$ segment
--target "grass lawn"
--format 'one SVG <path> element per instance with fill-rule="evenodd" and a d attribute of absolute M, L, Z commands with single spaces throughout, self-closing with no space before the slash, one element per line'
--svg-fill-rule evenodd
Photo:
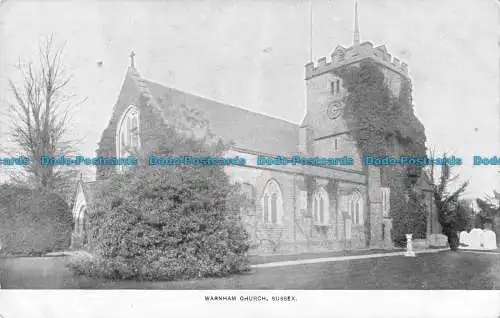
<path fill-rule="evenodd" d="M 414 258 L 399 256 L 283 267 L 255 269 L 246 273 L 229 277 L 197 280 L 168 282 L 161 281 L 151 282 L 98 280 L 80 276 L 74 276 L 65 266 L 70 257 L 22 258 L 8 258 L 0 259 L 0 279 L 2 288 L 58 289 L 62 288 L 109 289 L 500 289 L 500 254 L 490 253 L 448 252 L 421 254 Z"/>

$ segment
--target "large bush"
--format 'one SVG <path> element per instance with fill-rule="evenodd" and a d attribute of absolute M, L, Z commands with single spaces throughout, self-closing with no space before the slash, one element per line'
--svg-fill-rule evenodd
<path fill-rule="evenodd" d="M 211 166 L 197 167 L 189 166 L 149 167 L 137 167 L 124 175 L 115 175 L 101 184 L 96 197 L 95 209 L 88 217 L 88 248 L 95 257 L 71 265 L 77 273 L 115 279 L 140 279 L 149 280 L 158 279 L 169 280 L 194 277 L 217 276 L 238 272 L 247 269 L 248 236 L 242 225 L 240 218 L 240 206 L 242 199 L 238 186 L 232 185 L 222 167 Z M 172 148 L 160 150 L 167 154 L 172 154 Z M 198 149 L 197 156 L 204 152 Z M 186 151 L 186 147 L 175 146 Z M 201 149 L 201 145 L 193 148 Z"/>
<path fill-rule="evenodd" d="M 62 250 L 69 248 L 72 228 L 72 217 L 68 206 L 63 199 L 54 193 L 33 191 L 29 189 L 10 185 L 1 185 L 0 190 L 0 240 L 2 244 L 2 253 L 13 255 L 40 255 L 47 252 Z"/>

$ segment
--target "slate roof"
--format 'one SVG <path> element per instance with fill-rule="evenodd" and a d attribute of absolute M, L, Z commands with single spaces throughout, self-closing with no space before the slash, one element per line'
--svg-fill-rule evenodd
<path fill-rule="evenodd" d="M 194 110 L 199 112 L 201 116 L 209 122 L 211 132 L 227 143 L 233 142 L 235 147 L 251 150 L 257 152 L 273 154 L 294 154 L 298 152 L 299 134 L 299 126 L 295 124 L 279 119 L 260 114 L 234 106 L 223 104 L 212 100 L 197 96 L 175 89 L 166 87 L 162 85 L 146 80 L 142 80 L 149 89 L 153 98 L 158 102 L 161 109 L 166 109 L 166 105 L 160 105 L 167 95 L 167 100 L 174 105 L 185 105 Z"/>

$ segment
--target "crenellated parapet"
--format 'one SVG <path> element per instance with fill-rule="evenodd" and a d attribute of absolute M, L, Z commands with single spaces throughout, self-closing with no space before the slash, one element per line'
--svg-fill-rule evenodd
<path fill-rule="evenodd" d="M 363 42 L 363 43 L 346 48 L 338 45 L 328 59 L 326 57 L 322 57 L 315 62 L 310 62 L 305 65 L 305 76 L 307 80 L 315 76 L 329 72 L 339 67 L 359 62 L 362 60 L 369 58 L 376 61 L 386 67 L 408 78 L 408 65 L 396 57 L 394 57 L 389 53 L 384 45 L 374 47 L 371 42 Z"/>

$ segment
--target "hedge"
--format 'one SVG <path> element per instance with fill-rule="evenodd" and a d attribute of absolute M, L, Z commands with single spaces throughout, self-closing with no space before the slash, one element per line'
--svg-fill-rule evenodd
<path fill-rule="evenodd" d="M 27 188 L 9 185 L 2 185 L 0 188 L 0 219 L 2 220 L 0 224 L 0 240 L 2 244 L 2 253 L 9 255 L 40 255 L 48 252 L 64 250 L 68 248 L 70 244 L 73 222 L 70 210 L 65 201 L 59 196 L 53 193 L 34 191 Z"/>

